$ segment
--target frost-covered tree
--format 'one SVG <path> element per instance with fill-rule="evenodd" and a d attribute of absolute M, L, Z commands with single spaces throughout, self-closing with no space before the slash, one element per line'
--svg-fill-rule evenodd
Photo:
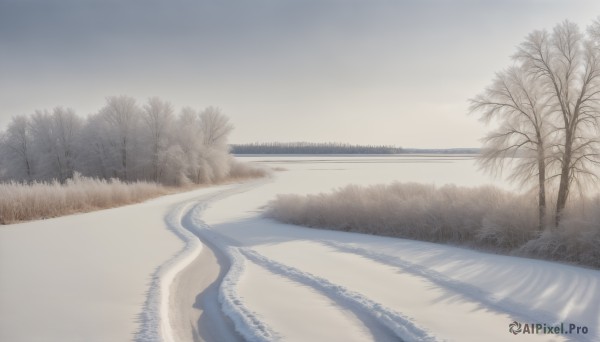
<path fill-rule="evenodd" d="M 4 177 L 11 179 L 30 182 L 34 179 L 34 159 L 32 147 L 32 137 L 28 117 L 22 115 L 13 117 L 6 130 L 1 136 L 0 147 L 0 161 L 3 166 Z"/>
<path fill-rule="evenodd" d="M 195 110 L 189 107 L 184 107 L 177 119 L 175 124 L 177 133 L 174 138 L 181 149 L 185 162 L 183 172 L 188 180 L 197 184 L 204 182 L 201 161 L 203 146 L 201 136 L 202 136 L 199 116 Z"/>
<path fill-rule="evenodd" d="M 49 180 L 53 179 L 64 180 L 61 174 L 63 161 L 58 150 L 56 135 L 52 122 L 52 115 L 47 111 L 41 111 L 37 110 L 30 118 L 30 127 L 32 138 L 32 148 L 34 152 L 34 157 L 37 166 L 35 176 L 36 179 Z"/>
<path fill-rule="evenodd" d="M 600 147 L 598 137 L 600 133 L 599 127 L 600 61 L 597 38 L 593 34 L 584 35 L 576 24 L 566 21 L 554 27 L 553 32 L 539 31 L 532 32 L 519 47 L 514 59 L 523 65 L 527 72 L 538 80 L 538 84 L 549 95 L 547 104 L 552 105 L 557 116 L 556 124 L 560 139 L 556 144 L 554 154 L 560 168 L 560 172 L 554 225 L 558 225 L 573 185 L 582 182 L 588 177 L 596 178 L 591 165 L 599 163 L 598 152 Z M 594 32 L 592 27 L 589 32 Z"/>
<path fill-rule="evenodd" d="M 61 181 L 73 177 L 77 157 L 76 153 L 77 145 L 80 140 L 80 136 L 83 120 L 78 116 L 76 114 L 74 110 L 70 108 L 56 107 L 53 112 L 52 117 L 52 124 L 55 135 L 57 152 L 61 162 Z"/>
<path fill-rule="evenodd" d="M 108 133 L 112 142 L 112 157 L 117 159 L 115 172 L 121 179 L 126 180 L 134 179 L 132 174 L 136 164 L 134 160 L 136 143 L 139 137 L 138 131 L 140 122 L 141 110 L 137 105 L 135 99 L 127 96 L 112 96 L 106 98 L 106 105 L 100 110 L 99 114 L 109 127 Z"/>
<path fill-rule="evenodd" d="M 220 109 L 215 107 L 208 107 L 200 113 L 200 129 L 202 140 L 203 148 L 201 149 L 200 168 L 204 173 L 204 178 L 210 182 L 223 178 L 229 173 L 230 167 L 230 161 L 228 141 L 228 137 L 234 126 L 231 124 L 226 116 L 222 114 Z"/>
<path fill-rule="evenodd" d="M 552 32 L 541 30 L 535 31 L 528 35 L 513 57 L 522 79 L 526 80 L 520 92 L 527 98 L 527 94 L 532 94 L 547 114 L 537 115 L 522 115 L 522 119 L 539 117 L 542 121 L 540 137 L 552 135 L 552 141 L 540 144 L 539 138 L 532 134 L 531 125 L 524 125 L 522 120 L 517 123 L 514 115 L 505 115 L 501 121 L 501 126 L 495 138 L 488 139 L 489 147 L 496 148 L 497 152 L 508 146 L 524 147 L 533 145 L 543 147 L 535 150 L 549 157 L 547 165 L 556 166 L 558 183 L 557 196 L 554 219 L 554 225 L 558 226 L 573 186 L 581 185 L 588 179 L 598 179 L 593 167 L 600 164 L 600 124 L 600 40 L 600 24 L 597 19 L 585 34 L 576 25 L 567 21 L 555 26 Z M 487 105 L 481 108 L 494 109 L 496 113 L 506 112 L 506 107 L 502 107 L 491 96 Z M 487 156 L 492 160 L 496 157 L 501 158 L 506 154 L 489 152 Z M 517 168 L 516 173 L 527 175 L 529 168 L 522 169 Z M 510 142 L 504 141 L 503 132 L 512 137 Z M 515 113 L 522 112 L 520 106 L 513 104 Z M 508 97 L 509 101 L 503 101 L 503 105 L 513 101 Z M 485 99 L 480 98 L 477 102 L 483 103 Z M 546 160 L 546 157 L 540 158 L 538 153 L 538 160 Z M 545 132 L 552 127 L 551 133 Z M 542 164 L 538 163 L 538 171 Z"/>
<path fill-rule="evenodd" d="M 215 148 L 225 148 L 227 144 L 227 140 L 228 136 L 233 129 L 234 128 L 227 117 L 223 115 L 220 109 L 215 107 L 208 107 L 200 113 L 200 121 L 203 144 L 208 147 Z"/>
<path fill-rule="evenodd" d="M 105 179 L 117 178 L 126 181 L 149 180 L 164 184 L 179 185 L 190 183 L 207 183 L 219 181 L 229 176 L 232 162 L 227 141 L 233 127 L 226 116 L 217 108 L 209 107 L 200 112 L 187 107 L 175 116 L 172 104 L 155 97 L 150 98 L 142 108 L 138 107 L 135 99 L 125 96 L 107 97 L 105 106 L 85 119 L 78 117 L 72 109 L 57 107 L 51 112 L 46 110 L 36 111 L 32 116 L 15 116 L 4 132 L 0 131 L 0 179 L 5 180 L 29 181 L 42 180 L 57 180 L 63 182 L 72 177 L 77 172 L 83 175 Z M 261 173 L 253 169 L 247 172 Z M 241 175 L 239 166 L 236 175 Z"/>
<path fill-rule="evenodd" d="M 542 88 L 536 84 L 536 79 L 527 73 L 523 68 L 514 66 L 504 71 L 497 73 L 495 80 L 483 93 L 471 100 L 471 111 L 481 113 L 482 120 L 488 123 L 493 120 L 499 121 L 499 127 L 487 135 L 479 159 L 480 165 L 489 171 L 501 173 L 506 165 L 511 165 L 511 173 L 509 178 L 524 184 L 534 179 L 537 181 L 538 197 L 538 229 L 542 229 L 545 223 L 546 207 L 546 190 L 548 154 L 551 126 L 549 119 L 551 108 L 547 103 L 548 99 Z"/>
<path fill-rule="evenodd" d="M 76 115 L 72 109 L 65 109 L 61 107 L 56 107 L 51 114 L 49 111 L 36 111 L 30 118 L 30 127 L 32 139 L 32 148 L 38 167 L 34 178 L 48 180 L 56 179 L 62 182 L 69 178 L 71 178 L 74 172 L 75 154 L 75 146 L 78 135 L 81 128 L 81 119 Z"/>
<path fill-rule="evenodd" d="M 150 167 L 152 174 L 152 181 L 159 182 L 166 168 L 166 163 L 169 156 L 167 152 L 170 146 L 170 135 L 174 118 L 174 114 L 173 106 L 168 102 L 163 101 L 156 97 L 151 97 L 144 106 L 142 116 L 146 133 L 144 137 L 146 141 L 145 146 L 150 149 Z"/>

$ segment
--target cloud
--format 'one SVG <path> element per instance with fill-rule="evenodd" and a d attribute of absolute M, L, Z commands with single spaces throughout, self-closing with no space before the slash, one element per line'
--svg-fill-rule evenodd
<path fill-rule="evenodd" d="M 532 29 L 550 27 L 564 18 L 586 25 L 600 9 L 598 1 L 473 1 L 308 0 L 206 1 L 179 0 L 81 1 L 76 0 L 42 1 L 0 0 L 0 71 L 4 76 L 0 81 L 0 126 L 12 115 L 32 112 L 36 108 L 71 105 L 83 115 L 99 108 L 105 96 L 124 93 L 143 99 L 155 94 L 178 104 L 200 107 L 212 104 L 221 106 L 236 124 L 235 141 L 272 140 L 266 132 L 280 127 L 253 132 L 243 127 L 254 118 L 268 123 L 282 116 L 301 121 L 306 112 L 330 119 L 349 114 L 364 125 L 380 118 L 380 125 L 396 125 L 403 121 L 420 119 L 411 117 L 411 110 L 399 112 L 398 107 L 419 108 L 418 103 L 431 99 L 455 103 L 466 100 L 484 87 L 496 71 L 510 64 L 509 57 L 517 43 Z M 355 141 L 356 137 L 347 134 L 341 129 L 328 135 L 319 133 L 319 140 Z M 309 128 L 282 128 L 292 135 L 312 137 L 316 134 Z M 374 143 L 389 143 L 395 136 L 367 136 Z M 370 106 L 379 110 L 363 118 L 359 109 Z M 430 144 L 453 143 L 439 138 L 430 138 Z M 399 96 L 371 96 L 375 91 Z M 465 113 L 453 113 L 462 120 Z M 447 112 L 430 114 L 446 116 Z"/>

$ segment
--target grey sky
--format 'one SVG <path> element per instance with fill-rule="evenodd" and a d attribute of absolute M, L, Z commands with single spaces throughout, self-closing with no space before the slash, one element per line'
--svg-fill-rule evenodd
<path fill-rule="evenodd" d="M 221 107 L 236 125 L 233 142 L 274 141 L 333 141 L 359 143 L 392 144 L 410 147 L 445 147 L 476 146 L 485 129 L 475 118 L 467 116 L 467 99 L 477 94 L 491 81 L 494 72 L 508 66 L 516 45 L 532 30 L 548 28 L 567 18 L 584 27 L 600 14 L 600 0 L 433 1 L 351 0 L 256 0 L 173 1 L 139 0 L 120 1 L 64 0 L 48 1 L 0 0 L 0 127 L 4 127 L 12 115 L 31 113 L 35 110 L 60 105 L 72 107 L 83 116 L 100 109 L 107 95 L 127 94 L 143 101 L 154 94 L 170 101 L 178 108 L 187 105 L 197 108 L 213 105 Z"/>

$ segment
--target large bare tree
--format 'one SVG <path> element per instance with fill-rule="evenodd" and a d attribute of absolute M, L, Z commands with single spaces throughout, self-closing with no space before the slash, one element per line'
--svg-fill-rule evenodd
<path fill-rule="evenodd" d="M 512 67 L 497 74 L 492 84 L 481 94 L 471 100 L 470 111 L 481 113 L 482 120 L 488 123 L 493 120 L 498 122 L 498 128 L 491 132 L 485 137 L 482 152 L 479 159 L 480 164 L 489 171 L 501 173 L 506 165 L 511 165 L 510 179 L 524 183 L 528 182 L 532 179 L 537 179 L 538 197 L 538 230 L 544 229 L 546 210 L 546 190 L 549 135 L 551 131 L 548 119 L 551 109 L 546 103 L 547 97 L 536 83 L 536 79 L 528 75 L 522 67 Z"/>
<path fill-rule="evenodd" d="M 600 146 L 600 109 L 600 23 L 598 19 L 585 33 L 568 20 L 556 25 L 552 31 L 538 30 L 528 35 L 512 58 L 518 65 L 499 75 L 493 86 L 473 101 L 473 109 L 484 111 L 484 118 L 495 117 L 500 119 L 500 129 L 486 138 L 487 149 L 483 156 L 486 165 L 493 167 L 503 163 L 507 154 L 529 149 L 537 152 L 537 166 L 540 191 L 540 225 L 542 217 L 544 179 L 558 179 L 554 224 L 558 226 L 573 187 L 579 185 L 580 190 L 588 179 L 598 179 L 594 169 L 600 162 L 599 154 Z M 513 172 L 519 177 L 526 177 L 531 169 L 523 168 L 523 164 Z M 549 177 L 545 174 L 549 165 L 556 166 L 556 174 Z M 518 80 L 513 76 L 518 70 Z M 541 134 L 535 133 L 537 128 Z"/>
<path fill-rule="evenodd" d="M 554 224 L 558 226 L 569 197 L 573 185 L 581 182 L 587 177 L 596 177 L 592 169 L 594 164 L 598 163 L 599 132 L 598 121 L 600 117 L 598 109 L 600 73 L 600 62 L 596 38 L 592 35 L 585 36 L 575 23 L 565 21 L 555 27 L 551 33 L 544 31 L 533 31 L 520 46 L 514 58 L 521 63 L 531 76 L 539 80 L 539 86 L 543 87 L 548 95 L 548 103 L 553 106 L 557 118 L 556 123 L 560 139 L 555 145 L 555 158 L 559 163 L 560 171 Z"/>

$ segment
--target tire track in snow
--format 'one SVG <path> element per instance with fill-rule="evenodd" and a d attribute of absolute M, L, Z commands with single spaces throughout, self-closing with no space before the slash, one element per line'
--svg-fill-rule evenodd
<path fill-rule="evenodd" d="M 425 279 L 443 288 L 454 292 L 494 311 L 505 313 L 517 320 L 528 322 L 545 322 L 555 324 L 560 324 L 559 319 L 554 315 L 548 312 L 540 310 L 533 311 L 530 306 L 523 305 L 508 298 L 498 298 L 492 294 L 476 286 L 453 279 L 429 268 L 404 260 L 397 256 L 393 256 L 359 247 L 331 241 L 321 241 L 321 244 L 342 252 L 358 255 L 376 262 L 390 266 Z"/>
<path fill-rule="evenodd" d="M 147 293 L 147 297 L 142 311 L 139 315 L 140 327 L 133 338 L 138 342 L 173 341 L 173 334 L 169 321 L 169 301 L 170 297 L 169 288 L 176 275 L 188 265 L 195 258 L 199 255 L 202 249 L 202 245 L 198 239 L 181 225 L 181 221 L 185 214 L 197 201 L 196 200 L 184 202 L 174 206 L 169 212 L 165 218 L 165 222 L 168 228 L 185 243 L 184 248 L 166 262 L 158 267 L 151 277 L 150 285 Z"/>
<path fill-rule="evenodd" d="M 242 299 L 236 292 L 237 285 L 243 272 L 247 258 L 272 272 L 282 275 L 291 280 L 307 285 L 337 302 L 346 304 L 362 320 L 371 328 L 376 324 L 386 331 L 386 335 L 392 335 L 407 341 L 434 341 L 435 339 L 422 329 L 415 326 L 410 319 L 383 306 L 357 293 L 348 290 L 338 285 L 333 284 L 326 280 L 294 269 L 271 260 L 247 248 L 238 247 L 238 243 L 213 230 L 201 217 L 203 212 L 212 202 L 252 189 L 252 187 L 227 191 L 214 195 L 208 200 L 198 204 L 190 211 L 189 222 L 184 226 L 226 254 L 231 262 L 231 266 L 223 280 L 219 289 L 219 297 L 224 313 L 232 320 L 237 331 L 249 341 L 278 341 L 282 336 L 262 322 L 260 317 L 245 306 Z"/>
<path fill-rule="evenodd" d="M 236 247 L 237 251 L 246 257 L 251 261 L 261 266 L 274 273 L 285 277 L 291 280 L 308 286 L 327 296 L 336 301 L 344 304 L 357 313 L 357 317 L 365 316 L 369 317 L 376 322 L 402 340 L 407 341 L 433 341 L 437 340 L 425 330 L 415 325 L 410 318 L 388 308 L 356 292 L 350 290 L 342 286 L 332 283 L 328 280 L 280 263 L 264 256 L 248 248 Z"/>
<path fill-rule="evenodd" d="M 236 247 L 232 247 L 234 243 L 212 230 L 210 226 L 201 219 L 201 215 L 211 203 L 224 198 L 250 190 L 270 180 L 247 183 L 232 189 L 217 193 L 201 203 L 195 205 L 186 216 L 184 227 L 203 240 L 218 249 L 226 255 L 230 262 L 230 266 L 219 286 L 218 297 L 223 313 L 232 321 L 236 331 L 248 341 L 256 342 L 280 341 L 280 335 L 261 320 L 260 316 L 245 306 L 243 300 L 235 291 L 245 267 L 246 260 Z"/>
<path fill-rule="evenodd" d="M 276 341 L 282 339 L 280 335 L 265 324 L 258 315 L 247 308 L 235 290 L 248 259 L 273 272 L 294 281 L 307 285 L 337 302 L 345 304 L 363 320 L 368 317 L 367 325 L 372 328 L 373 323 L 378 325 L 404 341 L 435 341 L 434 337 L 430 336 L 428 332 L 417 326 L 407 317 L 344 287 L 332 283 L 327 280 L 282 264 L 267 258 L 248 248 L 238 247 L 238 243 L 213 230 L 201 217 L 203 212 L 211 203 L 230 196 L 250 190 L 263 182 L 257 184 L 218 193 L 192 208 L 187 216 L 189 220 L 185 227 L 226 254 L 230 260 L 231 266 L 219 288 L 219 297 L 224 313 L 232 320 L 237 331 L 249 341 Z"/>
<path fill-rule="evenodd" d="M 248 182 L 205 195 L 200 195 L 198 198 L 174 205 L 164 219 L 167 228 L 171 231 L 185 243 L 184 247 L 171 258 L 157 268 L 151 277 L 146 299 L 141 312 L 138 316 L 139 328 L 134 335 L 134 341 L 139 342 L 155 342 L 159 341 L 170 342 L 175 341 L 169 317 L 170 287 L 178 273 L 187 267 L 202 251 L 203 245 L 197 235 L 192 230 L 203 230 L 202 225 L 196 227 L 197 220 L 192 217 L 203 210 L 208 203 L 231 195 L 249 190 L 271 180 L 265 180 Z M 235 306 L 243 305 L 240 299 L 231 298 L 232 294 L 227 293 L 220 295 L 223 290 L 221 285 L 219 291 L 219 300 L 223 299 L 227 303 L 222 307 L 235 313 L 224 311 L 234 322 L 238 321 L 236 328 L 248 341 L 274 341 L 277 335 L 256 318 L 251 320 L 252 314 L 249 310 Z M 228 254 L 232 266 L 225 278 L 230 283 L 243 272 L 243 263 Z M 250 335 L 244 325 L 253 322 L 261 328 L 266 338 L 261 338 L 261 334 Z M 225 252 L 225 247 L 219 249 Z M 188 227 L 183 227 L 185 222 Z M 232 315 L 237 317 L 233 320 Z M 229 275 L 233 269 L 233 273 Z"/>

